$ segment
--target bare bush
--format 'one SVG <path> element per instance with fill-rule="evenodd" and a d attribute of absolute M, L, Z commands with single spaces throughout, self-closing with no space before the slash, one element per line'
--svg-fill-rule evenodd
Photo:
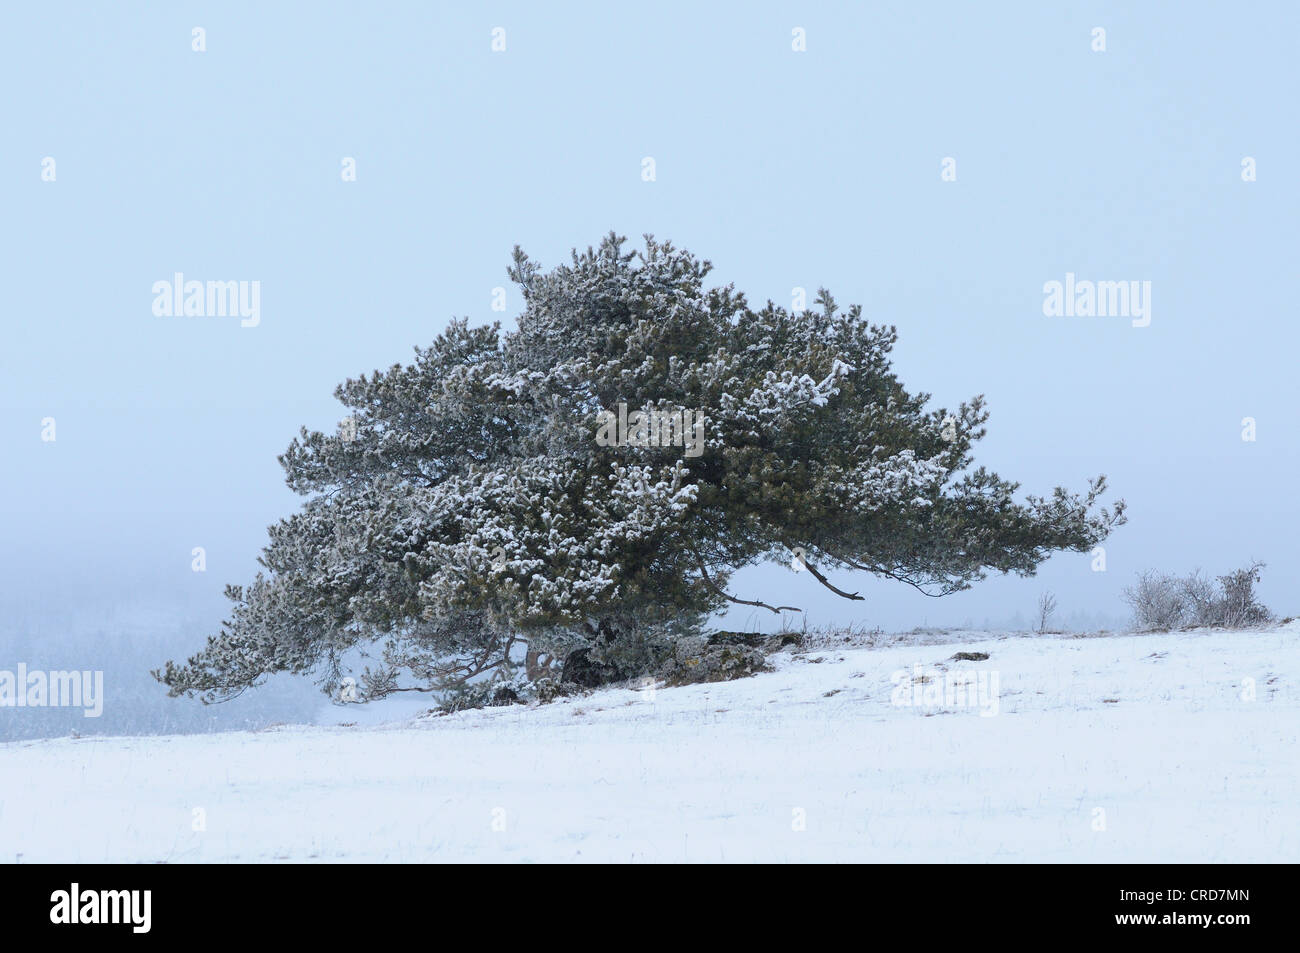
<path fill-rule="evenodd" d="M 1273 614 L 1259 602 L 1254 588 L 1259 582 L 1264 563 L 1253 562 L 1248 566 L 1217 578 L 1217 586 L 1198 571 L 1184 577 L 1147 570 L 1141 573 L 1136 584 L 1124 590 L 1123 597 L 1133 609 L 1135 626 L 1141 631 L 1161 631 L 1192 626 L 1243 628 L 1261 625 L 1272 621 Z"/>
<path fill-rule="evenodd" d="M 1137 629 L 1163 631 L 1182 626 L 1187 618 L 1186 594 L 1181 581 L 1177 577 L 1152 570 L 1144 570 L 1139 576 L 1136 584 L 1124 590 L 1123 597 L 1133 609 Z"/>
<path fill-rule="evenodd" d="M 1213 625 L 1220 601 L 1220 595 L 1213 582 L 1198 570 L 1178 581 L 1184 606 L 1183 625 Z"/>
<path fill-rule="evenodd" d="M 1203 624 L 1235 627 L 1260 625 L 1272 621 L 1273 614 L 1258 601 L 1254 588 L 1259 582 L 1264 563 L 1252 562 L 1249 566 L 1218 578 L 1221 596 L 1213 606 L 1211 615 Z"/>
<path fill-rule="evenodd" d="M 1045 633 L 1052 616 L 1056 610 L 1057 604 L 1055 596 L 1050 592 L 1044 592 L 1039 598 L 1037 605 L 1038 622 L 1037 629 L 1038 633 Z"/>

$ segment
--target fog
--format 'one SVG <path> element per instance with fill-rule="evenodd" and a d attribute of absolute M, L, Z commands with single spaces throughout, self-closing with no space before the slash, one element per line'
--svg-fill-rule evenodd
<path fill-rule="evenodd" d="M 1298 10 L 1280 4 L 1262 18 L 1166 13 L 1043 9 L 1031 3 L 939 13 L 904 6 L 816 11 L 762 4 L 722 11 L 666 2 L 641 10 L 631 26 L 617 10 L 557 12 L 519 4 L 478 11 L 353 8 L 307 18 L 249 3 L 142 14 L 98 5 L 55 19 L 37 7 L 13 10 L 0 42 L 0 75 L 11 92 L 2 114 L 0 259 L 5 291 L 0 379 L 0 668 L 104 670 L 108 703 L 99 719 L 57 708 L 0 711 L 0 741 L 73 732 L 145 733 L 247 728 L 319 717 L 328 702 L 308 678 L 281 678 L 224 706 L 168 699 L 147 670 L 196 652 L 225 616 L 224 585 L 249 581 L 268 525 L 299 506 L 275 461 L 301 426 L 332 429 L 343 413 L 330 394 L 342 379 L 407 360 L 457 315 L 510 326 L 521 302 L 504 274 L 514 243 L 548 266 L 609 232 L 666 237 L 715 263 L 714 280 L 785 306 L 822 286 L 900 332 L 895 366 L 906 385 L 950 406 L 982 392 L 993 415 L 976 460 L 1038 493 L 1105 473 L 1130 517 L 1106 544 L 1104 572 L 1091 554 L 1057 554 L 1031 579 L 995 577 L 941 601 L 892 583 L 837 574 L 834 582 L 867 598 L 847 603 L 785 566 L 754 567 L 732 580 L 736 595 L 801 606 L 804 617 L 729 613 L 726 626 L 818 625 L 1028 627 L 1040 592 L 1055 592 L 1060 622 L 1078 629 L 1123 627 L 1122 590 L 1142 568 L 1222 574 L 1257 558 L 1267 563 L 1260 595 L 1279 615 L 1299 615 L 1300 413 L 1294 295 L 1299 154 L 1289 74 Z M 260 281 L 260 321 L 155 315 L 153 285 L 179 272 L 202 281 Z M 1044 285 L 1069 275 L 1096 281 L 1150 281 L 1150 319 L 1044 315 Z M 1106 53 L 1088 48 L 1094 18 L 1108 28 Z M 492 27 L 506 27 L 507 50 L 490 51 Z M 793 27 L 806 29 L 807 52 L 791 51 Z M 1242 181 L 1243 157 L 1257 160 L 1258 181 Z M 206 51 L 191 50 L 193 26 L 206 29 Z M 940 178 L 944 158 L 955 158 L 956 181 Z M 356 159 L 356 182 L 340 178 L 347 157 Z M 655 159 L 655 181 L 642 180 L 643 158 Z"/>

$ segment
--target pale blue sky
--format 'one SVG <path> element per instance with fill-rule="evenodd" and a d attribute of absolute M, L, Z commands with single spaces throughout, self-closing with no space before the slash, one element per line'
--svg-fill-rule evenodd
<path fill-rule="evenodd" d="M 1280 613 L 1300 613 L 1298 356 L 1294 290 L 1299 159 L 1295 101 L 1300 7 L 1290 3 L 1030 3 L 765 4 L 477 5 L 467 12 L 429 4 L 43 4 L 9 8 L 0 42 L 3 146 L 0 150 L 0 253 L 7 301 L 0 371 L 3 607 L 31 613 L 144 601 L 185 603 L 217 627 L 223 585 L 249 579 L 268 524 L 296 507 L 275 459 L 302 424 L 327 428 L 342 416 L 330 393 L 343 378 L 407 359 L 457 315 L 510 321 L 519 303 L 511 288 L 505 316 L 489 310 L 515 242 L 546 264 L 610 231 L 667 237 L 716 263 L 715 279 L 789 306 L 792 288 L 821 286 L 901 331 L 896 363 L 906 384 L 948 404 L 984 392 L 993 414 L 980 459 L 1035 492 L 1104 472 L 1130 504 L 1130 522 L 1108 544 L 1108 572 L 1094 574 L 1085 555 L 1056 556 L 1035 580 L 992 580 L 961 596 L 929 601 L 898 585 L 837 577 L 870 601 L 846 604 L 784 568 L 752 571 L 735 580 L 737 594 L 807 607 L 810 623 L 858 621 L 887 628 L 1028 616 L 1041 589 L 1055 590 L 1062 610 L 1124 616 L 1119 591 L 1141 567 L 1224 572 L 1254 557 L 1269 562 L 1263 593 Z M 236 318 L 155 318 L 150 286 L 179 270 L 191 278 L 261 281 L 261 326 L 241 329 Z M 1152 281 L 1152 325 L 1138 329 L 1122 318 L 1044 318 L 1041 286 L 1068 273 L 1091 279 Z M 191 547 L 207 548 L 208 572 L 191 573 Z M 358 182 L 340 181 L 342 157 L 356 157 Z M 1240 180 L 1242 157 L 1257 159 L 1258 182 Z M 57 442 L 41 442 L 41 418 L 57 419 Z M 957 159 L 957 182 L 940 181 L 943 157 Z M 1244 416 L 1257 419 L 1257 442 L 1240 440 Z M 641 181 L 642 157 L 656 159 L 657 182 Z M 191 51 L 192 27 L 205 28 L 207 52 Z M 491 52 L 491 29 L 505 28 L 507 51 Z M 792 28 L 806 29 L 807 52 L 791 50 Z M 1094 26 L 1107 29 L 1105 53 L 1091 51 Z M 43 157 L 56 159 L 57 181 L 41 181 Z"/>

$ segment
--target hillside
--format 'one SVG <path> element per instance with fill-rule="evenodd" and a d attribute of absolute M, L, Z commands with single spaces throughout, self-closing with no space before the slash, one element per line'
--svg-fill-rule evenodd
<path fill-rule="evenodd" d="M 284 727 L 261 732 L 139 738 L 73 738 L 0 744 L 0 862 L 426 861 L 1295 861 L 1300 853 L 1295 807 L 1300 790 L 1300 622 L 1262 633 L 1202 632 L 1094 637 L 961 634 L 872 648 L 854 644 L 772 657 L 775 671 L 735 682 L 651 691 L 610 689 L 544 706 L 489 709 L 366 727 Z M 958 672 L 980 673 L 972 699 L 924 697 Z M 983 661 L 953 661 L 957 652 L 989 654 Z"/>

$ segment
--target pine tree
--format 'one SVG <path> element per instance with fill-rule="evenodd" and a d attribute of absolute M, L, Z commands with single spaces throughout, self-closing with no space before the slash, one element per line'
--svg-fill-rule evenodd
<path fill-rule="evenodd" d="M 351 413 L 336 435 L 303 429 L 280 459 L 290 487 L 306 498 L 301 511 L 272 526 L 258 576 L 246 587 L 229 587 L 232 615 L 196 656 L 155 674 L 172 692 L 222 700 L 276 672 L 316 673 L 335 685 L 345 651 L 382 643 L 384 664 L 364 679 L 373 696 L 407 685 L 429 689 L 508 669 L 520 645 L 561 658 L 578 649 L 600 649 L 611 676 L 653 664 L 653 645 L 698 633 L 710 615 L 731 602 L 777 611 L 783 608 L 730 593 L 729 576 L 743 566 L 774 559 L 808 570 L 803 577 L 849 600 L 862 598 L 832 583 L 830 575 L 856 570 L 900 581 L 936 596 L 959 591 L 993 571 L 1030 575 L 1053 550 L 1090 550 L 1124 519 L 1122 500 L 1111 510 L 1096 505 L 1106 481 L 1099 476 L 1081 496 L 1057 487 L 1048 497 L 1014 498 L 1019 486 L 973 464 L 971 450 L 989 418 L 981 397 L 952 410 L 927 408 L 929 394 L 907 392 L 890 368 L 896 329 L 867 323 L 857 305 L 842 311 L 824 289 L 811 310 L 793 313 L 769 303 L 755 310 L 733 286 L 705 288 L 710 263 L 649 237 L 639 252 L 614 235 L 547 273 L 516 248 L 510 273 L 525 303 L 514 332 L 456 321 L 412 362 L 344 382 L 335 395 Z M 644 424 L 623 442 L 595 439 L 620 407 L 703 427 L 680 440 L 648 440 Z"/>

